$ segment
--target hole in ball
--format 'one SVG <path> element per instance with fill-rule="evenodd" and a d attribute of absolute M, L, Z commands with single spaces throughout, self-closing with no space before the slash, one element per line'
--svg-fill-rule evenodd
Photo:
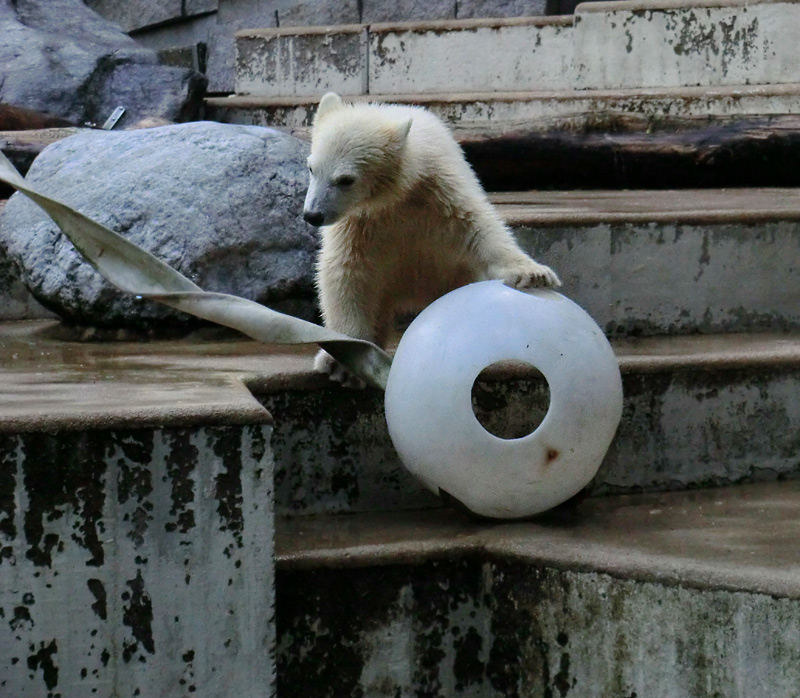
<path fill-rule="evenodd" d="M 479 423 L 490 433 L 499 438 L 508 440 L 521 438 L 534 432 L 544 419 L 550 404 L 550 392 L 548 383 L 544 377 L 533 365 L 518 361 L 500 361 L 484 368 L 474 381 L 471 393 L 473 411 Z"/>

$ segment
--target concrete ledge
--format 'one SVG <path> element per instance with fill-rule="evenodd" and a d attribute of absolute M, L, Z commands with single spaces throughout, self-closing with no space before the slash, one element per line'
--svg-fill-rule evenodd
<path fill-rule="evenodd" d="M 472 522 L 454 510 L 380 512 L 343 516 L 279 518 L 276 523 L 276 562 L 278 570 L 333 569 L 415 564 L 477 555 L 486 559 L 498 559 L 563 570 L 609 574 L 613 577 L 709 590 L 714 589 L 762 594 L 800 600 L 800 558 L 795 552 L 800 526 L 796 513 L 800 507 L 800 482 L 782 482 L 673 493 L 611 496 L 586 499 L 573 510 L 556 511 L 533 522 L 505 524 Z"/>
<path fill-rule="evenodd" d="M 471 30 L 483 28 L 519 27 L 530 26 L 534 27 L 547 26 L 572 26 L 574 22 L 573 16 L 569 15 L 559 16 L 539 16 L 496 18 L 482 18 L 455 20 L 379 23 L 369 24 L 369 31 L 375 33 L 392 32 L 441 32 Z"/>

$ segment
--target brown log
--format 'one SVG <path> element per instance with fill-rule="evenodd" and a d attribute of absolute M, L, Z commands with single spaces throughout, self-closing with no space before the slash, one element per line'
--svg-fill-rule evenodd
<path fill-rule="evenodd" d="M 62 118 L 49 115 L 23 108 L 0 103 L 0 131 L 9 131 L 43 129 L 57 127 L 61 127 L 75 125 L 70 122 Z"/>
<path fill-rule="evenodd" d="M 469 160 L 487 190 L 508 191 L 528 189 L 662 189 L 770 186 L 800 187 L 800 115 L 783 115 L 768 117 L 690 118 L 655 121 L 637 117 L 617 117 L 605 120 L 599 117 L 575 119 L 577 123 L 588 124 L 577 131 L 563 125 L 550 130 L 516 130 L 512 132 L 461 132 L 457 136 Z"/>
<path fill-rule="evenodd" d="M 0 131 L 0 149 L 3 153 L 21 173 L 25 175 L 33 161 L 44 148 L 56 141 L 79 132 L 80 128 L 70 127 L 61 127 L 38 130 L 21 131 L 21 130 Z M 3 183 L 0 183 L 0 198 L 7 197 L 13 193 L 13 189 Z"/>

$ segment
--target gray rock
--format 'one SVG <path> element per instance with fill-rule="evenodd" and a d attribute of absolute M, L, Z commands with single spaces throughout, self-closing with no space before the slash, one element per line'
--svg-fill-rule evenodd
<path fill-rule="evenodd" d="M 458 0 L 458 19 L 493 17 L 506 17 L 535 16 L 547 14 L 547 0 Z"/>
<path fill-rule="evenodd" d="M 362 20 L 364 23 L 385 22 L 421 21 L 432 20 L 449 20 L 455 18 L 456 4 L 453 0 L 394 0 L 390 3 L 383 0 L 363 0 Z"/>
<path fill-rule="evenodd" d="M 128 109 L 119 127 L 130 125 L 146 117 L 158 117 L 174 121 L 196 118 L 200 108 L 206 82 L 204 77 L 190 70 L 159 65 L 156 53 L 140 46 L 117 27 L 96 14 L 77 0 L 0 0 L 0 102 L 32 109 L 65 118 L 77 123 L 91 122 L 102 124 L 118 104 Z"/>
<path fill-rule="evenodd" d="M 18 272 L 11 260 L 0 251 L 0 321 L 26 320 L 52 317 L 42 306 L 38 304 L 20 281 Z"/>
<path fill-rule="evenodd" d="M 260 8 L 266 4 L 274 6 L 277 18 L 277 23 L 279 27 L 294 26 L 331 25 L 358 23 L 360 21 L 359 4 L 356 0 L 341 0 L 331 3 L 323 3 L 316 0 L 293 0 L 289 2 L 278 0 L 273 0 L 268 3 L 261 3 Z"/>
<path fill-rule="evenodd" d="M 134 241 L 188 277 L 205 290 L 232 293 L 305 317 L 316 315 L 313 269 L 317 245 L 316 232 L 302 220 L 302 204 L 307 181 L 305 162 L 309 147 L 295 138 L 270 129 L 200 122 L 127 132 L 88 131 L 56 143 L 43 151 L 29 171 L 28 180 L 41 185 L 41 189 Z M 0 246 L 19 267 L 22 280 L 41 303 L 72 323 L 102 327 L 166 328 L 195 321 L 168 308 L 118 292 L 83 261 L 56 225 L 34 204 L 20 194 L 14 194 L 0 215 Z"/>
<path fill-rule="evenodd" d="M 85 0 L 85 4 L 100 15 L 113 22 L 127 32 L 181 18 L 183 14 L 183 0 L 126 0 L 122 3 L 117 0 Z"/>

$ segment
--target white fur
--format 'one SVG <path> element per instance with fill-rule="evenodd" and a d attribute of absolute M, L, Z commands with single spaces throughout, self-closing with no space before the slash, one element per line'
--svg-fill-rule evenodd
<path fill-rule="evenodd" d="M 520 250 L 511 232 L 495 211 L 447 127 L 434 115 L 419 107 L 382 104 L 345 104 L 333 93 L 322 98 L 313 128 L 311 152 L 308 161 L 311 174 L 304 212 L 306 219 L 322 227 L 322 245 L 317 268 L 317 282 L 325 325 L 340 332 L 383 345 L 396 313 L 420 309 L 456 287 L 478 280 L 501 279 L 515 288 L 561 285 L 551 268 L 537 263 Z M 346 383 L 349 377 L 322 351 L 315 367 Z"/>

